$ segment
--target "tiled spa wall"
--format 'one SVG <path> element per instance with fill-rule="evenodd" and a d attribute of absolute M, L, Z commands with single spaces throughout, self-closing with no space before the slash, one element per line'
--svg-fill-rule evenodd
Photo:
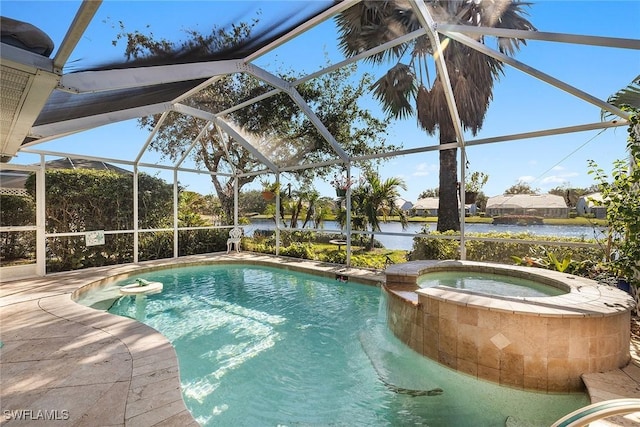
<path fill-rule="evenodd" d="M 448 367 L 484 380 L 515 388 L 554 393 L 584 391 L 581 374 L 606 371 L 625 366 L 629 359 L 630 311 L 623 311 L 607 316 L 545 316 L 510 312 L 492 308 L 475 307 L 412 292 L 404 286 L 397 290 L 384 287 L 387 294 L 387 323 L 396 336 L 414 350 Z"/>

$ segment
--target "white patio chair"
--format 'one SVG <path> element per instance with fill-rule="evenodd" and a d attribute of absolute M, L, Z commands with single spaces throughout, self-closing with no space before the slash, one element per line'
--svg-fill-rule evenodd
<path fill-rule="evenodd" d="M 229 234 L 229 238 L 227 240 L 227 252 L 228 254 L 231 250 L 232 245 L 234 245 L 236 252 L 240 251 L 241 236 L 242 238 L 243 230 L 239 227 L 235 227 L 230 230 Z"/>

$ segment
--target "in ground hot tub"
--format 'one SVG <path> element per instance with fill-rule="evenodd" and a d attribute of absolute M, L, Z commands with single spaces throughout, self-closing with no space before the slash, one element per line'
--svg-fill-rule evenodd
<path fill-rule="evenodd" d="M 581 374 L 605 371 L 625 366 L 629 362 L 630 315 L 634 300 L 624 292 L 588 279 L 544 269 L 465 261 L 414 261 L 390 266 L 386 271 L 386 282 L 388 325 L 396 336 L 416 351 L 453 369 L 507 386 L 529 390 L 564 393 L 584 390 Z M 453 281 L 454 285 L 432 284 L 423 288 L 434 274 Z M 480 287 L 468 285 L 479 278 Z M 497 281 L 495 285 L 488 283 L 487 278 Z"/>

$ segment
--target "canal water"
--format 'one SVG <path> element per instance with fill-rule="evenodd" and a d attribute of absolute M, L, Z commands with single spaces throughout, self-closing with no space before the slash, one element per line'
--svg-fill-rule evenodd
<path fill-rule="evenodd" d="M 531 225 L 525 226 L 497 224 L 477 224 L 465 224 L 465 233 L 474 233 L 504 232 L 513 234 L 527 232 L 541 238 L 545 236 L 558 237 L 569 237 L 589 239 L 602 239 L 604 231 L 603 227 L 563 225 Z M 436 230 L 436 223 L 410 223 L 404 231 L 398 221 L 380 224 L 382 233 L 404 233 L 408 236 L 384 235 L 377 235 L 376 239 L 389 249 L 412 250 L 413 235 L 420 233 L 426 224 L 431 232 Z M 249 225 L 243 226 L 246 236 L 252 236 L 255 230 L 272 230 L 276 227 L 272 219 L 253 219 Z M 328 232 L 340 232 L 340 226 L 334 221 L 324 221 L 322 228 Z"/>

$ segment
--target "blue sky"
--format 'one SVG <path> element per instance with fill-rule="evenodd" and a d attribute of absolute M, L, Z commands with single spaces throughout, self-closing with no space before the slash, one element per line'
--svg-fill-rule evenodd
<path fill-rule="evenodd" d="M 586 161 L 593 159 L 607 171 L 614 160 L 625 156 L 626 128 L 606 130 L 483 145 L 466 149 L 471 170 L 483 171 L 491 176 L 484 192 L 490 196 L 499 194 L 521 179 L 542 192 L 561 185 L 584 187 L 592 184 Z M 185 39 L 183 30 L 195 28 L 206 32 L 208 18 L 219 24 L 254 9 L 256 3 L 211 1 L 105 1 L 69 61 L 67 70 L 121 58 L 124 45 L 111 46 L 118 31 L 118 21 L 123 21 L 127 30 L 152 31 L 156 36 L 179 40 Z M 487 114 L 483 128 L 477 136 L 465 135 L 468 140 L 600 121 L 600 109 L 508 66 L 505 74 L 495 86 L 494 99 Z M 529 41 L 514 58 L 604 100 L 613 93 L 629 84 L 640 72 L 640 51 L 535 41 Z M 637 22 L 640 11 L 640 1 L 535 1 L 529 9 L 529 20 L 541 31 L 640 39 L 640 27 Z M 37 146 L 48 150 L 102 156 L 115 159 L 131 159 L 143 145 L 148 134 L 138 129 L 134 121 L 107 126 Z M 259 60 L 257 64 L 274 73 L 281 63 L 308 74 L 326 65 L 325 54 L 332 61 L 340 61 L 333 22 L 326 22 L 288 45 Z M 47 33 L 58 47 L 79 6 L 77 1 L 3 1 L 0 5 L 2 15 L 32 23 Z M 438 155 L 433 152 L 390 159 L 378 169 L 383 177 L 397 176 L 405 180 L 409 188 L 402 196 L 414 202 L 420 192 L 438 186 Z M 413 119 L 392 124 L 386 140 L 406 148 L 437 144 L 437 139 L 418 129 Z M 207 194 L 213 192 L 206 175 L 180 174 L 179 181 L 192 190 Z M 298 2 L 260 2 L 265 19 L 284 8 L 296 7 Z M 370 100 L 362 104 L 378 114 L 382 114 L 379 104 Z M 34 155 L 21 155 L 16 163 L 32 163 L 38 160 Z M 380 76 L 388 67 L 375 69 L 364 65 L 360 68 Z M 331 195 L 329 184 L 318 182 L 318 188 L 324 195 Z M 147 153 L 142 159 L 151 162 L 160 161 L 155 153 Z M 172 181 L 172 174 L 160 171 L 159 176 Z"/>

